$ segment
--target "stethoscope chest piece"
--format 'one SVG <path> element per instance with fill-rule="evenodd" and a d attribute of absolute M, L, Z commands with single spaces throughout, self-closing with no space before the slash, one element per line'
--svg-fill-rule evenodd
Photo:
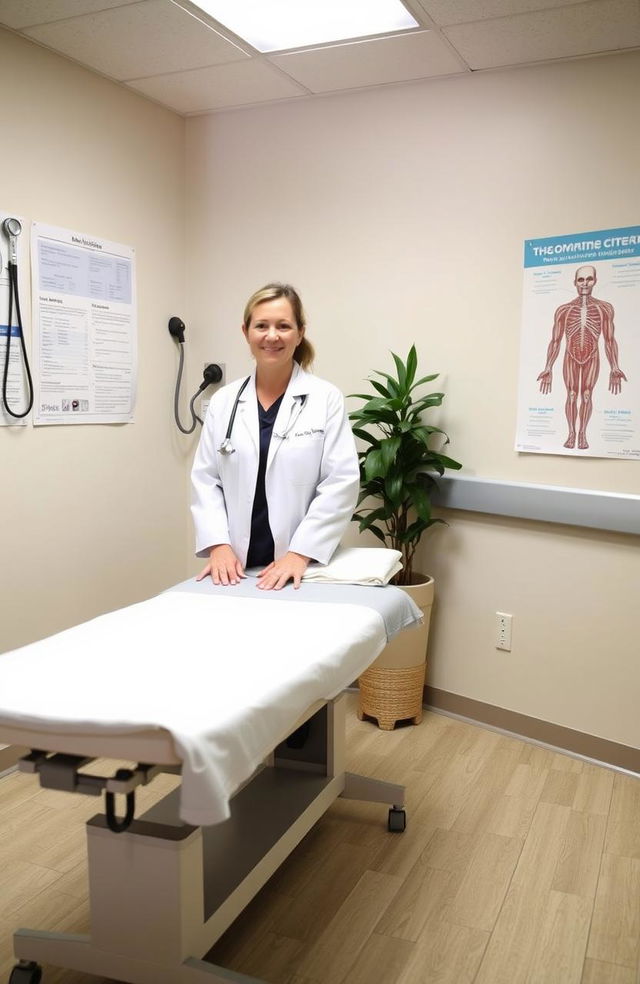
<path fill-rule="evenodd" d="M 238 407 L 242 394 L 252 378 L 248 376 L 242 384 L 237 394 L 234 402 L 225 436 L 218 448 L 218 453 L 224 456 L 229 456 L 236 451 L 231 442 L 231 435 Z M 274 431 L 274 436 L 282 440 L 286 440 L 297 416 L 304 406 L 306 401 L 306 394 L 302 394 L 294 398 L 297 405 L 297 413 L 295 413 L 283 433 L 278 433 Z"/>
<path fill-rule="evenodd" d="M 221 455 L 228 456 L 236 452 L 234 447 L 233 447 L 229 438 L 225 437 L 220 446 L 218 450 Z"/>
<path fill-rule="evenodd" d="M 225 436 L 218 449 L 219 453 L 224 456 L 229 456 L 236 451 L 231 442 L 231 435 L 238 407 L 242 394 L 252 378 L 250 376 L 245 379 L 237 393 L 233 406 Z"/>

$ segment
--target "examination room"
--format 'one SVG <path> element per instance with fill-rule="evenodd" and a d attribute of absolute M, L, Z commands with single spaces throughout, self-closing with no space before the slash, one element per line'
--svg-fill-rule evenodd
<path fill-rule="evenodd" d="M 0 419 L 0 984 L 640 984 L 640 4 L 635 0 L 321 0 L 321 14 L 338 13 L 338 26 L 323 23 L 314 1 L 166 0 L 0 0 L 0 71 L 4 141 L 0 162 L 0 364 L 4 378 Z M 405 542 L 385 535 L 406 493 Z M 269 541 L 254 534 L 261 494 Z"/>

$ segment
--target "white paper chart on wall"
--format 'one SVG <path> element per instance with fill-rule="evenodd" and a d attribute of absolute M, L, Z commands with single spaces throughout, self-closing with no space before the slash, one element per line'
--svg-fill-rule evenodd
<path fill-rule="evenodd" d="M 33 333 L 33 356 L 35 385 L 34 424 L 128 423 L 133 421 L 137 384 L 137 328 L 135 252 L 133 248 L 95 236 L 33 222 L 31 237 Z"/>

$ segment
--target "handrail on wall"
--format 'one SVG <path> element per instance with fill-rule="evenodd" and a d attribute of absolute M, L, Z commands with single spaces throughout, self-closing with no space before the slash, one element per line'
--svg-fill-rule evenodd
<path fill-rule="evenodd" d="M 512 482 L 463 475 L 438 479 L 439 491 L 432 496 L 434 504 L 449 509 L 459 509 L 591 528 L 640 535 L 640 496 L 574 488 Z"/>

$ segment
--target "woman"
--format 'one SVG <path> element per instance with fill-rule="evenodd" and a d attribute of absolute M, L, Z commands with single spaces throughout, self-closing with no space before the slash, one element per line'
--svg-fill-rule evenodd
<path fill-rule="evenodd" d="M 262 589 L 280 589 L 291 579 L 297 589 L 310 559 L 328 564 L 355 509 L 359 486 L 359 471 L 355 444 L 340 391 L 306 371 L 313 358 L 313 348 L 305 336 L 305 318 L 299 294 L 289 285 L 273 283 L 255 292 L 245 306 L 242 329 L 256 364 L 254 374 L 219 390 L 211 401 L 192 470 L 193 504 L 197 556 L 209 558 L 197 581 L 209 575 L 215 584 L 237 584 L 247 567 L 259 567 L 257 586 Z"/>

